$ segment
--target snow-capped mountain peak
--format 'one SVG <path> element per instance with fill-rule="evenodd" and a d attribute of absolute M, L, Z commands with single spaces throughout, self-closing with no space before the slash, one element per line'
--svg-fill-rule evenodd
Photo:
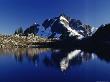
<path fill-rule="evenodd" d="M 84 36 L 80 34 L 74 29 L 71 29 L 73 28 L 69 26 L 69 22 L 64 16 L 60 16 L 60 24 L 62 24 L 67 30 L 68 33 L 69 31 L 69 37 L 73 36 L 77 36 L 78 39 L 80 39 L 84 38 Z"/>
<path fill-rule="evenodd" d="M 53 36 L 50 38 L 55 38 L 53 37 L 57 34 L 62 34 L 60 35 L 64 37 L 62 38 L 68 38 L 66 37 L 70 38 L 68 37 L 74 37 L 75 35 L 76 39 L 80 39 L 84 38 L 88 36 L 91 36 L 93 33 L 95 29 L 96 28 L 92 28 L 90 25 L 84 24 L 79 20 L 73 19 L 72 19 L 69 17 L 63 14 L 64 15 L 60 15 L 60 16 L 49 19 L 46 19 L 42 25 L 45 27 L 43 28 L 49 28 L 50 26 L 51 30 L 51 33 L 53 33 L 49 36 Z"/>

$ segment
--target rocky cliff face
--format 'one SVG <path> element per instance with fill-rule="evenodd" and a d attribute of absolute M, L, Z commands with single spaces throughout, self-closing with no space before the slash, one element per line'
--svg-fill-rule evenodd
<path fill-rule="evenodd" d="M 105 24 L 107 25 L 101 25 L 97 31 L 93 34 L 92 39 L 98 41 L 108 41 L 106 42 L 110 41 L 110 35 L 109 37 L 110 31 L 110 24 Z"/>
<path fill-rule="evenodd" d="M 38 26 L 39 26 L 41 25 L 35 23 L 32 25 L 24 31 L 24 35 L 28 36 L 28 34 L 32 34 L 36 35 L 37 34 L 39 30 Z"/>
<path fill-rule="evenodd" d="M 60 15 L 60 16 L 49 19 L 46 19 L 43 23 L 42 25 L 45 29 L 50 28 L 51 28 L 51 34 L 52 32 L 51 37 L 52 38 L 54 38 L 56 34 L 61 34 L 61 38 L 65 38 L 76 37 L 76 39 L 81 39 L 92 35 L 93 34 L 92 31 L 92 27 L 90 25 L 82 24 L 83 23 L 79 20 L 73 19 L 63 14 Z M 49 37 L 50 39 L 50 36 Z"/>

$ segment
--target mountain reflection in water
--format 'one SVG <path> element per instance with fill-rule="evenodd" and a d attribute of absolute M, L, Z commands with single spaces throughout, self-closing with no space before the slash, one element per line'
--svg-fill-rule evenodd
<path fill-rule="evenodd" d="M 61 72 L 62 71 L 68 70 L 66 69 L 70 67 L 68 66 L 75 65 L 79 65 L 83 63 L 83 62 L 87 62 L 88 61 L 96 58 L 97 57 L 94 53 L 90 53 L 82 51 L 78 49 L 71 51 L 66 50 L 68 51 L 64 50 L 52 50 L 51 58 L 47 57 L 45 57 L 44 61 L 45 59 L 44 63 L 49 66 L 52 66 L 60 68 Z"/>
<path fill-rule="evenodd" d="M 62 49 L 44 48 L 5 48 L 1 48 L 0 51 L 0 82 L 45 82 L 43 81 L 52 82 L 59 82 L 57 81 L 66 82 L 89 82 L 104 81 L 108 81 L 110 80 L 109 76 L 110 76 L 109 70 L 110 72 L 110 61 L 109 48 L 90 49 Z"/>
<path fill-rule="evenodd" d="M 56 67 L 62 71 L 66 71 L 71 65 L 81 65 L 81 64 L 90 60 L 93 60 L 97 58 L 105 60 L 107 62 L 109 62 L 110 60 L 110 55 L 107 54 L 107 53 L 103 55 L 103 53 L 100 54 L 100 52 L 98 49 L 98 55 L 97 52 L 93 53 L 89 51 L 90 52 L 79 50 L 81 49 L 57 49 L 41 48 L 13 48 L 15 49 L 11 48 L 5 49 L 1 48 L 0 51 L 0 56 L 8 55 L 9 56 L 14 56 L 17 62 L 23 62 L 23 59 L 26 58 L 30 61 L 34 63 L 32 64 L 35 64 L 37 60 L 37 63 L 39 63 L 38 60 L 39 60 L 39 56 L 44 55 L 41 61 L 45 64 L 44 65 L 48 66 L 49 67 Z M 45 53 L 47 52 L 49 51 L 52 53 L 43 54 L 41 53 Z"/>
<path fill-rule="evenodd" d="M 23 57 L 24 59 L 25 57 L 32 61 L 34 64 L 40 54 L 49 50 L 48 48 L 4 48 L 6 49 L 2 48 L 0 50 L 0 56 L 4 55 L 2 56 L 6 55 L 10 56 L 9 55 L 16 57 L 15 58 L 18 62 L 22 62 L 23 61 Z"/>

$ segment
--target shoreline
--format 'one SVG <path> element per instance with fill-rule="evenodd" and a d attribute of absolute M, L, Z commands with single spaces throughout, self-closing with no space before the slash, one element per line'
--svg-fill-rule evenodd
<path fill-rule="evenodd" d="M 13 47 L 18 48 L 34 47 L 38 47 L 38 44 L 41 43 L 51 42 L 54 40 L 45 38 L 32 34 L 27 35 L 29 36 L 25 36 L 13 35 L 0 35 L 0 48 L 15 48 Z"/>

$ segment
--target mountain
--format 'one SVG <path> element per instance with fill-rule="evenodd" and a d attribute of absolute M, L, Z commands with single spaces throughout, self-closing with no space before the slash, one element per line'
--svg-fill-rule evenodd
<path fill-rule="evenodd" d="M 93 34 L 92 39 L 96 41 L 107 41 L 105 42 L 110 41 L 110 35 L 109 37 L 110 31 L 110 24 L 105 24 L 107 25 L 101 25 L 97 31 Z"/>
<path fill-rule="evenodd" d="M 24 35 L 22 36 L 28 36 L 28 34 L 32 34 L 37 35 L 41 37 L 42 35 L 42 37 L 44 36 L 48 41 L 46 43 L 46 41 L 38 44 L 45 47 L 59 47 L 63 48 L 62 47 L 66 48 L 70 47 L 69 48 L 74 46 L 75 47 L 86 49 L 90 49 L 92 48 L 94 49 L 98 47 L 101 48 L 99 47 L 104 47 L 104 49 L 106 44 L 107 48 L 106 46 L 107 49 L 109 45 L 110 47 L 110 35 L 109 37 L 110 29 L 110 24 L 102 25 L 98 28 L 98 29 L 89 25 L 85 24 L 83 24 L 80 20 L 74 19 L 70 17 L 65 15 L 66 14 L 63 14 L 59 15 L 59 16 L 48 19 L 45 20 L 42 24 L 42 26 L 40 26 L 40 25 L 35 23 L 25 30 L 24 29 L 24 32 L 22 28 L 18 28 L 15 32 L 15 34 L 19 34 L 20 36 Z M 49 39 L 46 38 L 51 38 Z M 40 27 L 39 29 L 39 25 Z"/>
<path fill-rule="evenodd" d="M 94 27 L 91 28 L 92 35 L 96 32 L 98 28 Z"/>
<path fill-rule="evenodd" d="M 73 19 L 71 19 L 69 23 L 69 26 L 73 28 L 71 29 L 74 29 L 84 36 L 85 37 L 92 35 L 92 27 L 90 25 L 84 24 L 79 20 Z"/>
<path fill-rule="evenodd" d="M 35 36 L 37 34 L 39 30 L 38 26 L 39 26 L 41 25 L 35 23 L 32 25 L 24 31 L 24 35 L 28 36 L 26 35 L 33 33 Z"/>
<path fill-rule="evenodd" d="M 73 39 L 73 37 L 77 39 L 81 39 L 92 35 L 93 34 L 92 31 L 93 33 L 92 28 L 90 25 L 82 24 L 83 23 L 79 20 L 73 19 L 68 16 L 64 15 L 66 14 L 62 14 L 57 17 L 54 17 L 50 19 L 46 19 L 42 24 L 42 25 L 45 29 L 46 31 L 47 28 L 51 28 L 51 35 L 47 37 L 50 38 L 54 38 L 57 34 L 61 34 L 60 38 L 59 36 L 60 39 L 71 38 L 72 37 Z"/>

